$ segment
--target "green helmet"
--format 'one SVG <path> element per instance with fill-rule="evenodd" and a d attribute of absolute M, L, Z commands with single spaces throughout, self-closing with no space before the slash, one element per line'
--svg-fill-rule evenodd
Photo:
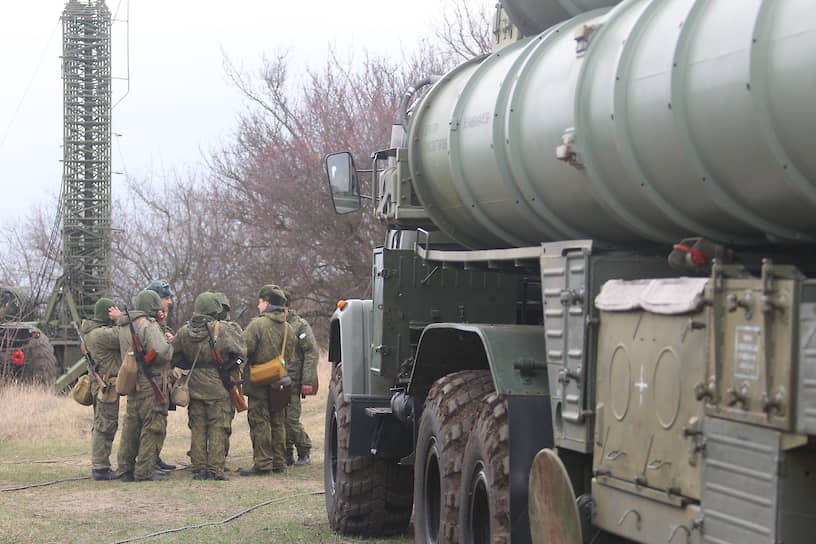
<path fill-rule="evenodd" d="M 204 292 L 199 294 L 194 303 L 194 312 L 198 314 L 208 315 L 214 317 L 221 311 L 221 304 L 215 294 L 210 292 Z"/>
<path fill-rule="evenodd" d="M 226 310 L 231 310 L 230 305 L 228 297 L 223 293 L 221 292 L 214 292 L 213 294 L 221 305 L 225 307 Z"/>
<path fill-rule="evenodd" d="M 258 298 L 266 301 L 273 305 L 283 306 L 286 302 L 286 297 L 283 291 L 279 286 L 272 284 L 264 285 L 259 292 Z"/>
<path fill-rule="evenodd" d="M 171 289 L 168 282 L 163 280 L 153 280 L 144 290 L 150 290 L 156 292 L 161 298 L 170 297 L 174 296 Z"/>
<path fill-rule="evenodd" d="M 142 311 L 150 315 L 155 316 L 158 311 L 162 309 L 162 303 L 159 294 L 152 290 L 145 289 L 136 295 L 134 302 L 134 306 L 135 310 Z"/>
<path fill-rule="evenodd" d="M 103 323 L 110 321 L 108 314 L 108 310 L 116 305 L 112 299 L 103 297 L 98 300 L 95 304 L 94 311 L 94 316 L 93 320 Z"/>

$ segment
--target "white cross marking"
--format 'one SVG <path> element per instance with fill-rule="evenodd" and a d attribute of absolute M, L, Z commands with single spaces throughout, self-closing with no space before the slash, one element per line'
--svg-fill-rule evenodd
<path fill-rule="evenodd" d="M 644 390 L 648 388 L 648 384 L 644 380 L 644 368 L 645 367 L 641 366 L 641 373 L 639 382 L 634 383 L 634 386 L 639 389 L 640 393 L 640 405 L 644 404 L 643 403 L 643 396 Z"/>

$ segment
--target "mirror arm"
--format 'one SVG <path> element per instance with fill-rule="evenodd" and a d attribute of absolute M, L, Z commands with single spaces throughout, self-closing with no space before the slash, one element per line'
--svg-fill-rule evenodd
<path fill-rule="evenodd" d="M 396 157 L 396 148 L 389 148 L 387 149 L 379 150 L 372 153 L 371 157 L 372 161 L 372 170 L 362 170 L 359 172 L 371 172 L 372 186 L 372 195 L 370 199 L 376 206 L 378 197 L 378 184 L 379 186 L 378 174 L 377 161 L 391 157 Z M 365 198 L 369 197 L 362 197 Z"/>

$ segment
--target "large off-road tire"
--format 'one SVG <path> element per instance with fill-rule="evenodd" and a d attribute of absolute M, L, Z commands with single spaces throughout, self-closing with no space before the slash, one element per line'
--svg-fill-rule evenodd
<path fill-rule="evenodd" d="M 459 514 L 461 540 L 462 544 L 506 544 L 510 542 L 511 534 L 510 503 L 510 478 L 507 407 L 503 399 L 494 392 L 486 396 L 475 426 L 468 440 L 464 454 L 460 495 L 463 499 L 463 504 Z"/>
<path fill-rule="evenodd" d="M 457 527 L 461 500 L 459 496 L 462 461 L 468 435 L 475 421 L 482 401 L 486 395 L 494 389 L 491 376 L 487 370 L 467 370 L 448 375 L 437 380 L 431 388 L 423 409 L 418 434 L 414 469 L 415 539 L 416 544 L 451 544 L 460 542 Z"/>
<path fill-rule="evenodd" d="M 58 366 L 53 347 L 48 339 L 43 333 L 35 338 L 32 338 L 26 350 L 26 361 L 23 376 L 26 381 L 34 382 L 38 382 L 53 388 L 58 372 Z"/>
<path fill-rule="evenodd" d="M 411 467 L 401 466 L 395 462 L 370 456 L 349 456 L 351 413 L 351 405 L 344 400 L 342 379 L 343 371 L 341 363 L 334 370 L 328 393 L 325 427 L 325 437 L 324 478 L 326 507 L 330 528 L 342 534 L 375 537 L 401 533 L 407 529 L 412 509 L 412 489 L 413 477 Z"/>

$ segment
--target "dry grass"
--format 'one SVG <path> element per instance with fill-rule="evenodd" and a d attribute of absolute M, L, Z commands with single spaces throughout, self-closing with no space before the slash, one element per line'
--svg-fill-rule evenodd
<path fill-rule="evenodd" d="M 313 441 L 312 466 L 288 470 L 284 475 L 260 478 L 243 478 L 230 471 L 230 482 L 195 482 L 187 470 L 175 470 L 170 481 L 127 484 L 86 479 L 0 493 L 0 542 L 116 542 L 188 526 L 221 521 L 237 513 L 267 501 L 281 499 L 224 524 L 164 534 L 145 540 L 164 543 L 222 542 L 333 543 L 371 542 L 405 544 L 414 541 L 411 536 L 376 541 L 343 537 L 330 532 L 326 518 L 324 496 L 309 494 L 323 491 L 323 423 L 327 386 L 330 380 L 328 363 L 324 359 L 320 366 L 321 394 L 303 401 L 303 421 Z M 57 396 L 38 387 L 11 384 L 0 388 L 0 490 L 73 478 L 87 477 L 90 473 L 90 436 L 92 409 L 77 404 L 68 396 Z M 168 416 L 168 432 L 162 456 L 167 461 L 183 466 L 188 464 L 189 433 L 185 409 L 179 409 Z M 232 470 L 251 466 L 251 447 L 246 416 L 240 413 L 234 421 L 228 465 Z M 111 456 L 114 466 L 118 442 L 118 433 Z"/>
<path fill-rule="evenodd" d="M 28 384 L 9 384 L 0 388 L 0 412 L 3 416 L 0 420 L 0 441 L 26 441 L 38 437 L 42 438 L 47 437 L 49 441 L 65 442 L 86 431 L 92 423 L 92 413 L 88 408 L 71 401 L 69 397 L 57 396 L 43 386 Z"/>

